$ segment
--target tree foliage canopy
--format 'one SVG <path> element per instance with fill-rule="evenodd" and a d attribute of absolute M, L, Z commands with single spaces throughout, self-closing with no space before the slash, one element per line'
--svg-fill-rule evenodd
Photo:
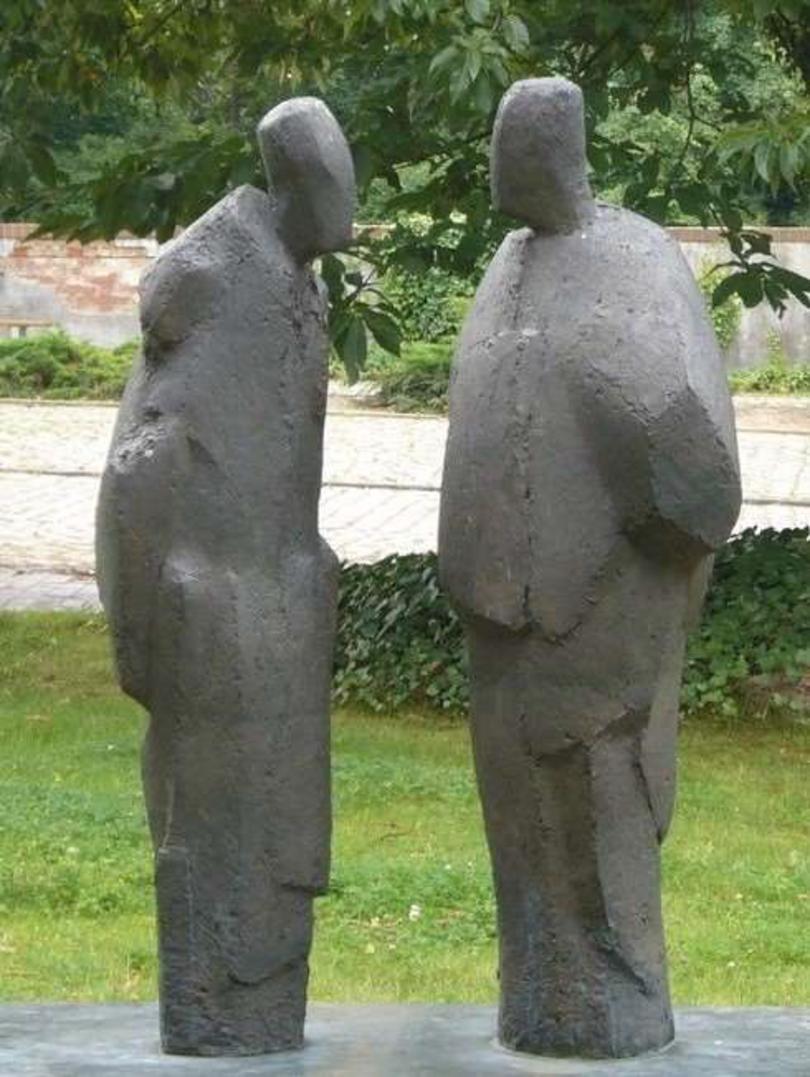
<path fill-rule="evenodd" d="M 498 99 L 514 78 L 560 73 L 579 83 L 585 92 L 594 187 L 663 223 L 689 221 L 718 225 L 730 235 L 733 266 L 714 296 L 718 302 L 735 292 L 749 306 L 765 299 L 778 309 L 791 293 L 810 306 L 809 283 L 769 258 L 769 240 L 750 223 L 776 205 L 810 206 L 810 0 L 422 0 L 94 0 L 4 0 L 0 17 L 0 211 L 37 220 L 44 230 L 88 239 L 124 230 L 166 238 L 241 182 L 263 183 L 252 130 L 261 114 L 279 100 L 301 92 L 324 96 L 347 131 L 363 198 L 396 227 L 361 241 L 361 256 L 374 266 L 416 269 L 435 264 L 470 274 L 508 226 L 491 211 L 488 188 L 487 142 Z M 325 266 L 333 306 L 333 338 L 349 364 L 362 364 L 366 326 L 384 347 L 396 349 L 396 327 L 385 304 L 369 302 L 369 281 L 333 258 Z M 422 228 L 409 225 L 413 213 L 421 214 Z"/>

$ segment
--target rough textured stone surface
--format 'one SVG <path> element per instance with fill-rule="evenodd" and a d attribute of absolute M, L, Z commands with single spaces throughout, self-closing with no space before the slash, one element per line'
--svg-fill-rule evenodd
<path fill-rule="evenodd" d="M 439 540 L 441 578 L 466 626 L 471 665 L 471 731 L 497 893 L 500 938 L 501 1040 L 519 1050 L 550 1055 L 629 1056 L 667 1044 L 673 1034 L 660 903 L 659 844 L 667 833 L 674 802 L 677 707 L 687 619 L 698 610 L 714 551 L 725 541 L 737 517 L 741 498 L 733 415 L 719 354 L 699 291 L 676 245 L 661 229 L 639 216 L 607 205 L 587 204 L 580 95 L 576 88 L 555 79 L 520 83 L 503 99 L 493 142 L 494 188 L 503 208 L 546 229 L 513 231 L 498 251 L 477 293 L 463 330 L 452 381 Z"/>
<path fill-rule="evenodd" d="M 335 121 L 321 101 L 305 99 L 280 105 L 265 118 L 258 134 L 270 171 L 272 195 L 244 186 L 221 201 L 163 252 L 142 284 L 143 361 L 135 368 L 122 403 L 102 484 L 97 517 L 97 565 L 101 596 L 111 624 L 120 683 L 151 715 L 143 756 L 144 787 L 155 849 L 162 1036 L 169 1053 L 252 1054 L 302 1045 L 314 897 L 327 886 L 330 841 L 329 696 L 336 599 L 337 560 L 318 534 L 318 515 L 327 373 L 326 301 L 306 261 L 313 255 L 349 243 L 354 196 L 350 153 Z"/>
<path fill-rule="evenodd" d="M 488 1006 L 361 1006 L 313 1005 L 305 1051 L 250 1059 L 203 1059 L 160 1057 L 154 1007 L 141 1005 L 90 1006 L 65 1004 L 48 1006 L 7 1006 L 0 1008 L 0 1064 L 4 1077 L 241 1077 L 529 1077 L 803 1077 L 810 1071 L 810 1010 L 768 1008 L 679 1010 L 677 1041 L 665 1051 L 640 1058 L 609 1062 L 545 1059 L 512 1053 L 493 1043 L 494 1013 Z"/>

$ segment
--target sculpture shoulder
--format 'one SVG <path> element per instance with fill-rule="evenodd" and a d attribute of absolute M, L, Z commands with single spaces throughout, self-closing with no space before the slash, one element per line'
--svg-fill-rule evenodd
<path fill-rule="evenodd" d="M 264 278 L 270 287 L 274 276 L 293 274 L 291 259 L 277 235 L 271 202 L 266 193 L 244 185 L 224 198 L 163 249 L 141 281 L 141 323 L 148 350 L 153 354 L 156 346 L 168 349 L 185 339 L 197 323 L 213 316 L 228 294 L 233 294 L 236 280 Z"/>
<path fill-rule="evenodd" d="M 567 630 L 585 610 L 594 584 L 618 541 L 630 536 L 657 557 L 700 556 L 724 542 L 739 510 L 739 478 L 732 412 L 721 360 L 700 293 L 675 241 L 654 224 L 636 215 L 605 207 L 589 227 L 567 235 L 543 235 L 524 230 L 507 237 L 475 297 L 460 342 L 450 394 L 450 424 L 440 526 L 442 577 L 460 608 L 517 629 L 534 619 L 556 635 Z"/>
<path fill-rule="evenodd" d="M 459 357 L 475 349 L 482 343 L 501 332 L 519 328 L 523 270 L 527 249 L 535 235 L 528 227 L 508 233 L 494 256 L 477 289 L 474 300 L 460 334 L 457 353 Z"/>
<path fill-rule="evenodd" d="M 566 313 L 562 328 L 546 327 L 552 348 L 564 354 L 585 437 L 589 437 L 627 526 L 671 536 L 664 545 L 690 548 L 697 553 L 718 548 L 727 538 L 739 511 L 741 494 L 733 410 L 722 359 L 704 301 L 677 241 L 655 223 L 622 209 L 600 205 L 590 233 L 544 246 L 553 268 L 539 270 L 545 296 Z"/>
<path fill-rule="evenodd" d="M 617 347 L 615 360 L 595 362 L 591 369 L 606 407 L 611 400 L 624 415 L 623 423 L 635 422 L 643 435 L 646 453 L 647 488 L 644 507 L 646 518 L 638 533 L 651 532 L 672 548 L 685 544 L 703 552 L 717 549 L 727 539 L 740 509 L 741 493 L 734 415 L 724 365 L 702 295 L 677 241 L 651 221 L 625 211 L 613 211 L 615 255 L 623 255 L 624 269 L 615 264 L 612 279 L 628 278 L 619 286 L 632 298 L 634 288 L 643 302 L 634 305 L 637 317 L 629 327 L 624 348 Z M 632 515 L 637 518 L 641 504 Z"/>

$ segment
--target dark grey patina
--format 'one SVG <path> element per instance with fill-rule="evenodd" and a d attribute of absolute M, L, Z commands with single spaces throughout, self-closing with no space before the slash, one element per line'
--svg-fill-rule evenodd
<path fill-rule="evenodd" d="M 733 415 L 720 357 L 700 293 L 675 242 L 648 219 L 593 201 L 587 183 L 582 100 L 579 88 L 560 78 L 517 82 L 501 102 L 492 143 L 493 202 L 529 226 L 506 237 L 478 291 L 463 330 L 453 375 L 440 524 L 440 576 L 465 624 L 471 663 L 471 729 L 497 893 L 500 942 L 500 1039 L 518 1050 L 550 1055 L 630 1056 L 667 1045 L 673 1035 L 660 900 L 660 843 L 668 831 L 674 803 L 677 711 L 687 618 L 698 610 L 714 551 L 725 542 L 737 516 L 741 498 Z"/>
<path fill-rule="evenodd" d="M 97 518 L 97 559 L 101 597 L 111 624 L 120 683 L 151 715 L 143 756 L 144 787 L 155 850 L 162 1038 L 168 1053 L 252 1055 L 302 1045 L 314 898 L 327 886 L 330 838 L 329 698 L 338 564 L 317 531 L 327 373 L 325 298 L 307 262 L 350 243 L 355 183 L 348 148 L 333 115 L 316 99 L 296 99 L 270 111 L 258 129 L 272 194 L 243 186 L 217 204 L 163 252 L 141 286 L 144 353 L 126 388 L 103 480 Z"/>
<path fill-rule="evenodd" d="M 307 1028 L 306 1051 L 251 1059 L 197 1059 L 160 1056 L 153 1007 L 140 1005 L 96 1006 L 63 1004 L 48 1006 L 6 1006 L 0 1008 L 0 1071 L 4 1077 L 806 1077 L 810 1070 L 810 1009 L 690 1009 L 678 1011 L 679 1040 L 663 1052 L 639 1058 L 607 1062 L 545 1059 L 512 1053 L 494 1044 L 492 1036 L 494 1013 L 488 1006 L 312 1006 Z"/>

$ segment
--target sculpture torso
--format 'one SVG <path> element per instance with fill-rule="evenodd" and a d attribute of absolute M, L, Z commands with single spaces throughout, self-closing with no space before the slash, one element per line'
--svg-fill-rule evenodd
<path fill-rule="evenodd" d="M 678 533 L 692 561 L 722 543 L 739 507 L 735 433 L 722 365 L 700 294 L 675 242 L 651 222 L 620 209 L 599 205 L 594 220 L 573 233 L 546 235 L 524 229 L 506 237 L 480 287 L 462 333 L 451 389 L 451 427 L 445 466 L 440 543 L 443 581 L 460 610 L 515 629 L 534 623 L 550 638 L 566 634 L 586 613 L 597 583 L 623 536 L 658 555 L 671 557 L 656 538 L 661 528 Z"/>
<path fill-rule="evenodd" d="M 332 574 L 334 557 L 317 534 L 328 351 L 324 300 L 310 267 L 296 264 L 276 234 L 271 199 L 259 190 L 245 186 L 224 199 L 164 251 L 142 285 L 142 315 L 146 353 L 129 382 L 115 430 L 99 506 L 99 576 L 104 602 L 114 629 L 119 670 L 126 688 L 145 704 L 150 628 L 160 579 L 176 569 L 183 575 L 203 574 L 215 582 L 225 570 L 239 576 L 248 591 L 261 585 L 270 602 L 282 611 L 294 602 L 301 578 Z"/>
<path fill-rule="evenodd" d="M 265 193 L 245 186 L 217 205 L 163 253 L 143 284 L 142 316 L 147 354 L 139 379 L 129 388 L 117 429 L 112 458 L 140 451 L 143 438 L 154 438 L 153 453 L 165 436 L 172 438 L 179 473 L 163 527 L 167 541 L 200 544 L 217 560 L 258 558 L 271 562 L 286 550 L 317 549 L 317 515 L 323 418 L 327 386 L 325 304 L 309 267 L 296 265 L 275 233 L 271 203 Z"/>

